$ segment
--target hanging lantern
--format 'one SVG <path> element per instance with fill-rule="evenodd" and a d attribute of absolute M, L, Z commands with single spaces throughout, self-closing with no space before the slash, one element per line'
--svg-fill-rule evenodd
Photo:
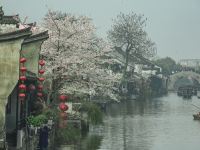
<path fill-rule="evenodd" d="M 39 71 L 40 74 L 44 74 L 45 70 L 42 69 L 40 70 Z"/>
<path fill-rule="evenodd" d="M 39 65 L 44 66 L 45 65 L 45 61 L 43 60 L 39 60 Z"/>
<path fill-rule="evenodd" d="M 38 91 L 40 91 L 40 93 L 43 89 L 43 85 L 38 85 Z"/>
<path fill-rule="evenodd" d="M 67 111 L 68 110 L 68 106 L 64 103 L 60 103 L 59 107 L 61 111 Z"/>
<path fill-rule="evenodd" d="M 21 59 L 20 57 L 20 63 L 25 63 L 26 62 L 26 58 L 22 57 Z"/>
<path fill-rule="evenodd" d="M 20 84 L 19 87 L 20 90 L 26 90 L 26 85 L 24 84 Z"/>
<path fill-rule="evenodd" d="M 46 79 L 42 77 L 39 77 L 38 80 L 42 82 L 43 81 Z"/>
<path fill-rule="evenodd" d="M 67 118 L 67 113 L 65 112 L 60 112 L 60 117 L 64 120 L 68 119 Z"/>
<path fill-rule="evenodd" d="M 38 89 L 39 92 L 42 92 L 42 89 Z"/>
<path fill-rule="evenodd" d="M 31 84 L 29 86 L 29 90 L 32 91 L 36 89 L 35 85 Z"/>
<path fill-rule="evenodd" d="M 42 97 L 44 95 L 41 93 L 37 93 L 38 98 L 39 97 Z"/>
<path fill-rule="evenodd" d="M 60 95 L 59 97 L 60 101 L 65 101 L 67 98 L 67 96 L 65 95 Z"/>
<path fill-rule="evenodd" d="M 43 85 L 38 85 L 38 89 L 41 90 L 43 89 Z"/>
<path fill-rule="evenodd" d="M 20 76 L 20 80 L 25 81 L 26 80 L 26 76 Z"/>
<path fill-rule="evenodd" d="M 20 68 L 21 72 L 25 72 L 27 70 L 26 67 L 22 67 Z"/>
<path fill-rule="evenodd" d="M 20 92 L 19 97 L 23 99 L 23 97 L 24 99 L 26 95 L 23 93 L 21 93 Z"/>

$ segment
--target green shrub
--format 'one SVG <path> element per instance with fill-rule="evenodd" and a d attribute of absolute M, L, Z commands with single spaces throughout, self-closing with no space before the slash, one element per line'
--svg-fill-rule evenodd
<path fill-rule="evenodd" d="M 97 150 L 101 144 L 102 138 L 102 136 L 94 135 L 90 135 L 88 136 L 82 141 L 81 145 L 83 149 L 88 150 Z"/>
<path fill-rule="evenodd" d="M 39 127 L 43 124 L 47 123 L 48 119 L 45 115 L 41 114 L 41 115 L 34 116 L 30 116 L 26 119 L 26 123 L 29 125 L 33 125 L 35 127 Z"/>
<path fill-rule="evenodd" d="M 87 112 L 88 116 L 88 119 L 90 123 L 94 125 L 101 124 L 103 121 L 103 114 L 99 107 L 95 104 L 94 103 L 86 102 L 88 103 L 84 103 L 82 106 L 82 110 Z"/>
<path fill-rule="evenodd" d="M 69 124 L 66 128 L 58 128 L 56 131 L 56 135 L 55 140 L 57 141 L 55 141 L 58 145 L 63 144 L 72 144 L 78 142 L 79 139 L 80 141 L 81 134 L 80 129 L 73 126 Z"/>
<path fill-rule="evenodd" d="M 58 117 L 58 110 L 56 109 L 52 109 L 54 108 L 50 109 L 50 108 L 46 110 L 41 114 L 43 114 L 49 119 L 51 119 L 55 121 Z"/>

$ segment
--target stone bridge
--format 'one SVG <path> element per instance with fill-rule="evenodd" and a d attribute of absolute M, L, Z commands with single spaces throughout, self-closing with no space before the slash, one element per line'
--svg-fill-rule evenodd
<path fill-rule="evenodd" d="M 190 71 L 181 71 L 183 72 L 179 72 L 174 74 L 170 76 L 168 84 L 168 90 L 177 90 L 178 88 L 178 87 L 186 85 L 191 85 L 198 86 L 200 82 L 200 74 Z"/>

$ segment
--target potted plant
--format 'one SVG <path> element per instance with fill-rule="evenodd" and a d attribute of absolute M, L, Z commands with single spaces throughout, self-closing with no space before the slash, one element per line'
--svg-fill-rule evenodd
<path fill-rule="evenodd" d="M 29 128 L 30 134 L 31 135 L 33 135 L 37 133 L 37 128 L 41 127 L 42 125 L 47 123 L 48 120 L 46 116 L 42 114 L 35 116 L 29 116 L 26 120 L 26 122 Z"/>

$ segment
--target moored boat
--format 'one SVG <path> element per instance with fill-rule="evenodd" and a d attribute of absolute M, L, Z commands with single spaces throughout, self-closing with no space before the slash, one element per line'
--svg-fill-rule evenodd
<path fill-rule="evenodd" d="M 196 91 L 193 86 L 186 85 L 188 86 L 184 85 L 186 86 L 182 86 L 178 88 L 177 94 L 178 96 L 182 96 L 183 98 L 187 98 L 188 99 L 192 98 L 193 95 L 196 95 Z"/>
<path fill-rule="evenodd" d="M 200 120 L 200 115 L 198 114 L 193 114 L 194 120 Z"/>

